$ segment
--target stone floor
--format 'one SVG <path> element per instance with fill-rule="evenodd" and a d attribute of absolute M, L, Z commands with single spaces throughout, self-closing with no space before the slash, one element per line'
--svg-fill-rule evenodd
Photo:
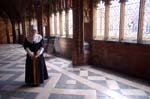
<path fill-rule="evenodd" d="M 42 84 L 38 87 L 32 87 L 26 86 L 24 82 L 25 60 L 25 52 L 21 45 L 7 45 L 0 44 L 0 99 L 150 99 L 150 84 L 124 76 L 112 72 L 108 70 L 101 69 L 97 69 L 91 66 L 73 67 L 71 63 L 71 61 L 61 58 L 45 54 L 45 57 L 48 71 L 49 75 L 49 79 L 47 80 Z"/>

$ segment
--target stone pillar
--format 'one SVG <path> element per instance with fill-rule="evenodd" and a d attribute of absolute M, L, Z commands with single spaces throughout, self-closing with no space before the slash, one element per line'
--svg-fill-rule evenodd
<path fill-rule="evenodd" d="M 143 30 L 144 24 L 144 16 L 145 6 L 146 0 L 141 0 L 140 2 L 140 6 L 139 19 L 138 28 L 137 41 L 138 43 L 142 43 Z"/>
<path fill-rule="evenodd" d="M 59 36 L 62 36 L 63 31 L 61 30 L 63 30 L 62 27 L 62 11 L 60 11 L 59 14 L 59 27 L 60 31 Z"/>
<path fill-rule="evenodd" d="M 21 29 L 19 21 L 17 24 L 18 26 L 18 34 L 19 38 L 18 43 L 21 44 Z"/>
<path fill-rule="evenodd" d="M 40 33 L 43 37 L 43 2 L 41 1 L 37 1 L 35 8 L 36 10 L 36 16 L 38 25 L 38 29 L 39 35 Z"/>
<path fill-rule="evenodd" d="M 10 44 L 10 40 L 8 27 L 8 20 L 5 20 L 6 33 L 7 37 L 7 43 Z"/>
<path fill-rule="evenodd" d="M 26 31 L 25 20 L 25 16 L 24 16 L 21 21 L 22 25 L 22 40 L 23 38 L 22 43 L 23 43 L 25 39 L 26 35 Z"/>
<path fill-rule="evenodd" d="M 125 17 L 125 2 L 121 2 L 120 13 L 120 20 L 119 33 L 119 42 L 121 42 L 123 40 L 124 36 L 124 25 L 125 21 L 124 23 Z"/>
<path fill-rule="evenodd" d="M 50 10 L 50 5 L 48 3 L 47 8 L 47 13 L 46 11 L 47 15 L 47 19 L 46 30 L 46 37 L 49 37 L 50 35 L 50 12 L 49 8 Z"/>
<path fill-rule="evenodd" d="M 73 0 L 73 42 L 74 40 L 73 46 L 73 50 L 72 61 L 73 65 L 79 65 L 77 66 L 81 65 L 84 65 L 84 58 L 83 43 L 84 42 L 83 35 L 83 0 Z"/>
<path fill-rule="evenodd" d="M 84 60 L 85 64 L 84 62 L 85 66 L 86 64 L 90 64 L 91 60 L 90 62 L 91 59 L 90 58 L 91 54 L 90 56 L 91 50 L 90 51 L 91 43 L 91 42 L 93 38 L 93 33 L 96 33 L 94 32 L 92 31 L 96 29 L 92 29 L 95 28 L 96 28 L 96 24 L 94 24 L 93 19 L 94 19 L 94 22 L 95 20 L 96 15 L 95 17 L 94 15 L 94 18 L 93 17 L 93 11 L 96 11 L 95 8 L 93 9 L 94 4 L 93 6 L 93 1 L 89 0 L 83 0 L 84 2 L 83 1 L 83 6 L 84 20 Z M 95 12 L 94 14 L 96 14 Z"/>
<path fill-rule="evenodd" d="M 12 28 L 13 40 L 14 45 L 16 42 L 16 34 L 15 27 L 15 23 L 16 22 L 12 21 Z"/>
<path fill-rule="evenodd" d="M 54 15 L 54 35 L 57 36 L 57 12 L 55 12 Z"/>

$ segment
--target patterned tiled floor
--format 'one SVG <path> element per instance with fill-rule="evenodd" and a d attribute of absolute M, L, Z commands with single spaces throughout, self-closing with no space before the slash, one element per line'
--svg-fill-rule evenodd
<path fill-rule="evenodd" d="M 21 45 L 2 45 L 1 43 L 0 48 L 0 99 L 150 99 L 150 88 L 149 84 L 145 83 L 145 84 L 140 82 L 136 80 L 135 81 L 122 76 L 103 69 L 95 69 L 91 66 L 74 67 L 71 65 L 71 61 L 64 59 L 48 55 L 45 55 L 46 62 L 48 70 L 49 75 L 49 79 L 44 82 L 44 84 L 42 84 L 38 87 L 30 87 L 25 85 L 24 80 L 24 74 L 25 68 L 24 64 L 25 60 L 25 52 Z"/>

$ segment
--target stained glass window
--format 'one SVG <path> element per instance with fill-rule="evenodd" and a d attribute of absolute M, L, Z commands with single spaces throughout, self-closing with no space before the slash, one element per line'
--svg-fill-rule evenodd
<path fill-rule="evenodd" d="M 65 11 L 63 11 L 62 14 L 62 36 L 65 37 L 66 36 L 66 32 L 65 29 L 66 31 L 65 19 Z"/>
<path fill-rule="evenodd" d="M 111 1 L 110 9 L 109 20 L 109 39 L 119 39 L 119 29 L 120 15 L 120 5 L 119 0 L 114 0 L 116 1 Z"/>
<path fill-rule="evenodd" d="M 34 17 L 31 21 L 31 25 L 33 25 L 37 26 L 37 19 L 35 18 Z"/>
<path fill-rule="evenodd" d="M 25 21 L 25 26 L 26 36 L 28 36 L 29 32 L 29 20 L 27 18 Z"/>
<path fill-rule="evenodd" d="M 15 23 L 15 30 L 17 37 L 19 34 L 19 28 L 17 23 Z"/>
<path fill-rule="evenodd" d="M 99 39 L 103 39 L 104 38 L 104 34 L 105 20 L 105 7 L 103 2 L 101 0 L 100 2 L 97 6 L 96 11 L 96 35 L 95 35 L 97 40 L 97 37 Z"/>
<path fill-rule="evenodd" d="M 52 14 L 51 17 L 50 21 L 51 25 L 51 36 L 54 36 L 55 34 L 55 27 L 54 29 L 55 25 L 54 22 L 55 22 L 54 18 L 54 14 Z"/>
<path fill-rule="evenodd" d="M 140 0 L 127 0 L 129 1 L 125 3 L 125 17 L 124 32 L 124 40 L 130 41 L 134 42 L 132 41 L 137 41 L 137 37 L 138 27 L 139 11 Z"/>
<path fill-rule="evenodd" d="M 144 21 L 143 34 L 143 40 L 146 40 L 150 41 L 150 0 L 146 0 L 145 6 L 144 17 Z"/>
<path fill-rule="evenodd" d="M 72 9 L 70 9 L 68 14 L 69 14 L 68 18 L 69 24 L 68 23 L 69 27 L 69 33 L 68 33 L 70 38 L 74 37 L 73 36 L 73 14 Z"/>
<path fill-rule="evenodd" d="M 22 29 L 22 24 L 21 23 L 19 24 L 20 30 L 20 31 L 21 36 L 23 32 Z"/>

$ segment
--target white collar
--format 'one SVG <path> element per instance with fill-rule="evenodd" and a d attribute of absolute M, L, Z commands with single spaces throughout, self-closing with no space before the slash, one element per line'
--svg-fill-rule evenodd
<path fill-rule="evenodd" d="M 41 35 L 36 33 L 36 34 L 31 37 L 32 36 L 28 36 L 27 39 L 29 42 L 34 43 L 32 42 L 38 43 L 42 40 L 42 36 Z"/>

